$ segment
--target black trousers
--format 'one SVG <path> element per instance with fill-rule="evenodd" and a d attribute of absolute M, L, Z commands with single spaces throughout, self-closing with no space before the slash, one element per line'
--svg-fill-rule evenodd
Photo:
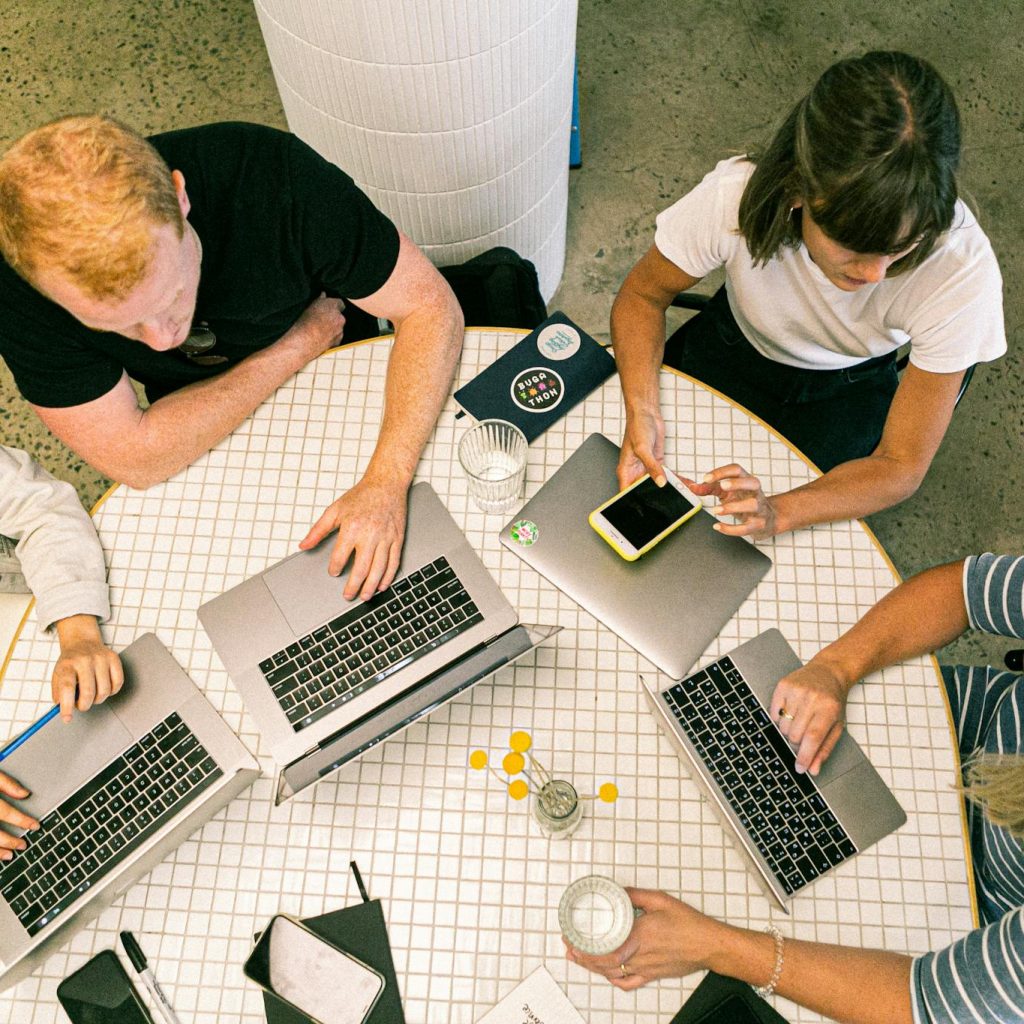
<path fill-rule="evenodd" d="M 870 454 L 877 445 L 898 383 L 895 352 L 840 370 L 809 370 L 792 367 L 761 356 L 749 343 L 734 320 L 723 285 L 705 309 L 678 329 L 667 341 L 664 362 L 723 393 L 775 428 L 824 472 L 841 463 Z"/>

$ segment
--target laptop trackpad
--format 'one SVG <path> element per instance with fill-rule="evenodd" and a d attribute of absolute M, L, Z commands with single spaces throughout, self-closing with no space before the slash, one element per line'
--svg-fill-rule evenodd
<path fill-rule="evenodd" d="M 5 760 L 0 768 L 32 792 L 28 799 L 16 802 L 16 806 L 40 820 L 132 743 L 132 735 L 119 720 L 107 702 L 84 713 L 76 712 L 70 724 L 54 718 Z M 20 835 L 24 831 L 7 826 L 6 830 Z"/>
<path fill-rule="evenodd" d="M 822 767 L 816 781 L 820 788 L 830 785 L 852 769 L 861 766 L 864 762 L 865 758 L 859 747 L 844 729 L 843 733 L 831 754 Z"/>
<path fill-rule="evenodd" d="M 332 535 L 311 551 L 300 551 L 265 571 L 262 577 L 282 614 L 296 636 L 302 636 L 350 606 L 355 606 L 359 601 L 347 602 L 343 594 L 347 571 L 338 577 L 329 576 L 327 569 L 336 536 Z"/>

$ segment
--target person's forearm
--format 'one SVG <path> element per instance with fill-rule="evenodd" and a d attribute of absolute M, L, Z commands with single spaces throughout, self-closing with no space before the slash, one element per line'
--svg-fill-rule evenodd
<path fill-rule="evenodd" d="M 964 561 L 960 560 L 929 569 L 901 584 L 870 609 L 855 625 L 838 639 L 820 651 L 812 660 L 826 664 L 845 682 L 850 685 L 881 668 L 942 647 L 962 634 L 969 626 L 962 585 Z"/>
<path fill-rule="evenodd" d="M 449 392 L 464 338 L 464 321 L 458 304 L 452 295 L 449 300 L 414 312 L 397 324 L 385 385 L 385 409 L 377 444 L 366 471 L 368 477 L 409 487 L 422 451 L 432 431 Z"/>
<path fill-rule="evenodd" d="M 163 481 L 184 469 L 230 433 L 270 395 L 309 361 L 310 355 L 301 345 L 293 344 L 289 332 L 272 345 L 255 353 L 222 374 L 196 383 L 164 396 L 144 411 L 140 410 L 131 447 L 131 464 L 99 466 L 115 479 L 134 487 L 144 488 Z"/>
<path fill-rule="evenodd" d="M 827 1017 L 846 1024 L 908 1024 L 913 1020 L 910 990 L 912 958 L 901 954 L 785 939 L 783 968 L 776 989 L 778 994 Z M 719 947 L 709 959 L 710 969 L 756 986 L 767 985 L 775 966 L 775 942 L 769 934 L 729 927 Z"/>
<path fill-rule="evenodd" d="M 860 518 L 895 505 L 911 496 L 919 485 L 923 474 L 921 470 L 883 455 L 873 455 L 840 464 L 816 480 L 787 492 L 772 496 L 770 500 L 776 515 L 776 533 L 784 533 L 814 524 Z"/>
<path fill-rule="evenodd" d="M 656 411 L 660 407 L 659 373 L 664 354 L 665 342 L 665 311 L 655 301 L 628 290 L 628 281 L 616 298 L 611 311 L 611 341 L 622 388 L 627 417 L 639 412 Z"/>
<path fill-rule="evenodd" d="M 58 620 L 55 624 L 55 629 L 57 633 L 62 651 L 82 642 L 102 643 L 97 619 L 94 615 L 82 614 L 77 614 Z"/>

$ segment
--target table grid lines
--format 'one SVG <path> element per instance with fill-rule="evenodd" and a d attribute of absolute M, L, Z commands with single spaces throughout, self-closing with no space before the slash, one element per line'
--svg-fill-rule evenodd
<path fill-rule="evenodd" d="M 564 631 L 526 663 L 511 666 L 281 807 L 273 807 L 274 764 L 195 616 L 198 605 L 292 552 L 325 506 L 357 480 L 377 441 L 390 343 L 385 340 L 328 353 L 287 383 L 231 436 L 177 478 L 147 492 L 116 488 L 94 512 L 108 558 L 114 615 L 103 634 L 118 649 L 152 628 L 262 765 L 265 774 L 16 988 L 0 996 L 0 1017 L 16 1024 L 58 1021 L 55 984 L 127 927 L 136 932 L 179 1014 L 200 1024 L 263 1021 L 262 998 L 240 973 L 254 933 L 277 911 L 312 916 L 359 900 L 347 864 L 358 860 L 372 896 L 382 898 L 408 1020 L 431 1024 L 471 1024 L 543 961 L 586 1020 L 664 1023 L 700 978 L 667 981 L 626 994 L 564 962 L 555 913 L 561 891 L 574 877 L 593 872 L 679 894 L 707 912 L 758 928 L 771 921 L 798 937 L 918 952 L 943 945 L 973 926 L 950 730 L 933 664 L 926 657 L 880 672 L 854 692 L 848 726 L 909 814 L 906 827 L 817 882 L 793 902 L 789 920 L 771 908 L 648 711 L 636 677 L 658 678 L 657 669 L 497 543 L 504 519 L 472 508 L 456 457 L 457 439 L 469 423 L 450 398 L 424 454 L 417 479 L 429 480 L 526 622 L 557 623 Z M 707 651 L 708 660 L 776 624 L 804 660 L 850 625 L 895 584 L 892 570 L 862 525 L 841 522 L 798 532 L 764 544 L 774 567 Z M 775 492 L 805 483 L 814 473 L 761 425 L 687 378 L 665 372 L 661 381 L 668 465 L 698 476 L 725 461 L 743 461 Z M 547 842 L 532 825 L 528 801 L 514 802 L 492 776 L 467 769 L 468 752 L 481 747 L 498 764 L 514 728 L 530 731 L 540 761 L 587 793 L 613 780 L 622 794 L 616 804 L 588 803 L 582 828 L 567 842 Z M 595 429 L 619 441 L 625 420 L 615 377 L 535 441 L 528 454 L 527 499 Z M 0 689 L 0 729 L 10 735 L 36 718 L 45 704 L 56 643 L 29 624 L 16 641 Z M 469 331 L 456 385 L 466 382 L 519 339 L 514 331 Z M 808 1023 L 818 1016 L 779 999 L 786 1019 Z"/>

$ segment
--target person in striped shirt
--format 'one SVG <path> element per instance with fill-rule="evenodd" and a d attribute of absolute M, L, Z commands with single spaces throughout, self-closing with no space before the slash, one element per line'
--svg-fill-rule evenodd
<path fill-rule="evenodd" d="M 569 946 L 568 958 L 606 976 L 615 987 L 632 990 L 654 979 L 708 969 L 757 985 L 766 985 L 787 998 L 834 1019 L 859 1024 L 955 1024 L 1024 1021 L 1024 676 L 994 668 L 943 667 L 942 675 L 957 731 L 981 926 L 942 950 L 917 956 L 786 939 L 780 951 L 773 936 L 716 921 L 663 892 L 628 890 L 635 905 L 644 910 L 623 947 L 606 957 L 590 957 Z M 869 611 L 854 627 L 777 685 L 771 711 L 785 704 L 794 720 L 782 719 L 782 729 L 797 747 L 798 764 L 816 775 L 842 731 L 847 694 L 858 680 L 882 667 L 944 646 L 970 627 L 1009 637 L 1024 637 L 1024 557 L 984 555 L 932 568 L 900 585 Z"/>

